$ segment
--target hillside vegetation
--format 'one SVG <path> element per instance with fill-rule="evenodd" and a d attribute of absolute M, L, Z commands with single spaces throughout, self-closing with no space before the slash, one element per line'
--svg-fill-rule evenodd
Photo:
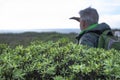
<path fill-rule="evenodd" d="M 17 34 L 13 33 L 6 33 L 2 34 L 1 32 L 0 37 L 0 43 L 4 44 L 2 43 L 7 44 L 13 47 L 14 47 L 18 45 L 21 45 L 26 46 L 30 44 L 30 42 L 38 40 L 45 42 L 50 41 L 54 41 L 55 42 L 62 38 L 67 38 L 74 43 L 76 42 L 75 38 L 77 34 L 78 33 L 73 33 L 65 34 L 54 32 L 44 32 L 40 33 L 34 32 L 27 32 L 23 33 L 17 33 L 19 34 L 15 33 Z"/>

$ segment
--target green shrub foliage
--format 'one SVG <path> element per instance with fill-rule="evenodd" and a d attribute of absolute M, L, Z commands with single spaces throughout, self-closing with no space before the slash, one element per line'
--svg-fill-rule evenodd
<path fill-rule="evenodd" d="M 15 47 L 14 49 L 9 47 L 9 46 L 3 44 L 0 45 L 0 70 L 0 80 L 119 80 L 120 78 L 120 51 L 112 50 L 114 49 L 110 50 L 107 51 L 103 49 L 90 48 L 86 46 L 83 46 L 72 43 L 65 39 L 62 39 L 56 42 L 49 41 L 49 42 L 36 41 L 31 43 L 29 46 L 25 47 L 20 45 Z"/>

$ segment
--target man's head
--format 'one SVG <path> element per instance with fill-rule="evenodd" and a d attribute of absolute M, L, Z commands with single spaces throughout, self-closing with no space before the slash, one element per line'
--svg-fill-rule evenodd
<path fill-rule="evenodd" d="M 94 24 L 98 23 L 99 17 L 97 10 L 93 8 L 89 7 L 85 9 L 80 11 L 79 13 L 80 17 L 81 18 L 77 17 L 72 17 L 69 19 L 74 19 L 78 21 L 79 23 L 80 21 L 80 29 L 83 30 L 89 26 L 93 24 Z"/>
<path fill-rule="evenodd" d="M 93 24 L 94 24 L 98 23 L 99 17 L 97 10 L 93 8 L 89 7 L 85 9 L 80 11 L 79 13 L 80 15 L 80 26 L 81 30 L 82 30 Z"/>

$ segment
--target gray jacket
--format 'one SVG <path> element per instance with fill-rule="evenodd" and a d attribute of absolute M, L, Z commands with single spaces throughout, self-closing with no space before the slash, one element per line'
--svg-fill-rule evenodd
<path fill-rule="evenodd" d="M 107 30 L 111 30 L 111 28 L 109 27 L 110 26 L 105 23 L 100 23 L 102 24 L 98 24 L 95 28 L 88 30 L 86 30 L 79 34 L 76 38 L 78 40 L 78 44 L 86 45 L 92 47 L 97 47 L 98 45 L 97 46 L 98 42 L 98 40 L 100 33 L 101 35 L 103 31 Z"/>

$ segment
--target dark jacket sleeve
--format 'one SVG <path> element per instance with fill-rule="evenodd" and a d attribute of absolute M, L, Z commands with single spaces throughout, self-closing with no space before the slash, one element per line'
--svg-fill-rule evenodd
<path fill-rule="evenodd" d="M 98 41 L 98 35 L 94 33 L 86 33 L 80 38 L 79 43 L 79 44 L 86 45 L 90 47 L 97 47 Z"/>

